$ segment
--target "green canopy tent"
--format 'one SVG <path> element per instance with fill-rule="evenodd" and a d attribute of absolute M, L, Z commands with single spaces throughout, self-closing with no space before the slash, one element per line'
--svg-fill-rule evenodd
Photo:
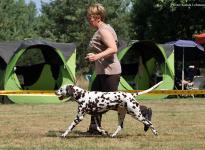
<path fill-rule="evenodd" d="M 71 83 L 75 83 L 76 47 L 74 43 L 59 43 L 51 42 L 40 40 L 23 40 L 25 41 L 9 42 L 0 42 L 0 65 L 1 63 L 0 72 L 0 86 L 1 90 L 54 90 L 65 84 Z M 57 97 L 53 96 L 1 96 L 0 102 L 6 102 L 4 101 L 9 100 L 15 103 L 58 103 L 60 102 Z"/>
<path fill-rule="evenodd" d="M 118 90 L 144 90 L 149 88 L 158 82 L 162 80 L 165 81 L 156 89 L 173 89 L 174 85 L 174 54 L 173 50 L 174 50 L 173 46 L 172 46 L 168 44 L 157 44 L 151 41 L 136 41 L 129 46 L 123 49 L 118 53 L 118 57 L 121 62 L 122 67 L 122 71 L 121 78 Z M 166 97 L 169 95 L 142 95 L 138 97 L 141 99 L 161 99 Z"/>
<path fill-rule="evenodd" d="M 123 45 L 123 46 L 119 48 L 118 57 L 121 63 L 122 68 L 122 72 L 119 85 L 118 90 L 144 90 L 149 88 L 161 80 L 165 81 L 156 89 L 173 89 L 174 85 L 174 73 L 175 75 L 174 66 L 174 49 L 172 45 L 168 44 L 157 44 L 151 41 L 135 41 L 128 46 Z M 166 97 L 169 95 L 142 95 L 137 98 L 142 99 L 161 99 Z M 92 82 L 95 78 L 95 73 L 93 73 L 89 87 L 90 89 Z"/>

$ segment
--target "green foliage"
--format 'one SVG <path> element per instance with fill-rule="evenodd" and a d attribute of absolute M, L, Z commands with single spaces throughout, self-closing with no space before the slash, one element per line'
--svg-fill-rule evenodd
<path fill-rule="evenodd" d="M 89 25 L 86 19 L 86 10 L 89 5 L 96 2 L 96 0 L 84 1 L 79 1 L 63 0 L 59 1 L 55 0 L 48 4 L 43 4 L 41 19 L 41 23 L 39 29 L 39 34 L 44 38 L 53 40 L 59 42 L 75 42 L 77 45 L 77 57 L 78 67 L 80 68 L 84 67 L 88 65 L 84 58 L 87 52 L 87 47 L 90 39 L 94 32 L 94 30 L 89 28 Z M 129 39 L 128 26 L 129 28 L 128 18 L 129 20 L 127 8 L 129 4 L 129 2 L 122 0 L 121 1 L 117 0 L 107 1 L 109 0 L 103 0 L 99 2 L 105 6 L 107 13 L 107 22 L 112 25 L 115 29 L 119 37 L 125 39 Z"/>
<path fill-rule="evenodd" d="M 22 40 L 26 38 L 41 38 L 53 41 L 60 42 L 75 42 L 77 45 L 77 59 L 78 69 L 89 65 L 84 59 L 87 52 L 87 47 L 90 39 L 94 32 L 94 30 L 90 28 L 86 19 L 86 10 L 88 6 L 92 3 L 96 3 L 96 0 L 84 1 L 58 0 L 54 0 L 49 3 L 42 3 L 42 12 L 37 14 L 36 8 L 33 2 L 26 4 L 24 0 L 9 0 L 5 1 L 0 1 L 0 17 L 1 21 L 0 26 L 0 40 L 3 41 Z M 113 1 L 105 0 L 100 1 L 105 7 L 107 11 L 107 18 L 106 22 L 112 25 L 115 29 L 119 38 L 120 39 L 129 40 L 129 36 L 130 34 L 128 28 L 130 27 L 129 20 L 129 9 L 130 0 L 111 0 Z M 26 61 L 23 57 L 22 61 Z M 30 59 L 33 56 L 28 56 Z"/>
<path fill-rule="evenodd" d="M 26 5 L 24 0 L 8 0 L 6 1 L 0 1 L 0 21 L 1 19 L 0 26 L 0 39 L 1 41 L 16 40 L 21 40 L 25 38 L 32 38 L 37 36 L 36 32 L 37 28 L 37 20 L 36 11 L 34 3 L 29 3 L 31 4 Z"/>
<path fill-rule="evenodd" d="M 205 31 L 204 17 L 205 11 L 202 0 L 111 0 L 88 0 L 75 1 L 69 0 L 53 0 L 49 3 L 42 3 L 42 12 L 39 14 L 36 10 L 36 5 L 32 2 L 26 5 L 25 0 L 0 0 L 0 41 L 18 40 L 22 40 L 26 38 L 41 38 L 59 42 L 75 42 L 77 45 L 77 62 L 78 70 L 87 67 L 89 64 L 84 59 L 87 52 L 87 48 L 89 41 L 95 31 L 90 28 L 86 19 L 86 8 L 92 3 L 100 2 L 104 5 L 107 11 L 107 15 L 106 22 L 112 25 L 116 31 L 119 39 L 122 39 L 128 41 L 131 39 L 146 40 L 151 40 L 161 43 L 177 39 L 192 39 L 193 34 Z"/>
<path fill-rule="evenodd" d="M 204 20 L 205 7 L 201 6 L 202 2 L 203 1 L 193 0 L 137 0 L 133 0 L 132 18 L 133 24 L 132 28 L 134 33 L 133 37 L 142 40 L 153 40 L 157 42 L 162 42 L 179 39 L 192 39 L 193 34 L 198 33 L 204 31 L 205 27 Z"/>

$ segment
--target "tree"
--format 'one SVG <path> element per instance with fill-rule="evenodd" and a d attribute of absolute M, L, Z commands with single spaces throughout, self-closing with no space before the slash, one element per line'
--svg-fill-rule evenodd
<path fill-rule="evenodd" d="M 86 19 L 86 8 L 92 3 L 96 2 L 96 0 L 84 1 L 59 0 L 58 0 L 55 0 L 48 4 L 44 3 L 42 7 L 41 23 L 39 29 L 39 34 L 44 38 L 53 40 L 59 42 L 75 42 L 77 45 L 77 56 L 78 68 L 82 68 L 89 65 L 85 63 L 84 58 L 87 52 L 88 43 L 94 31 L 94 30 L 90 29 L 88 23 Z M 107 21 L 115 28 L 117 33 L 120 38 L 129 39 L 129 34 L 127 29 L 129 26 L 128 17 L 128 13 L 127 8 L 129 4 L 126 0 L 111 0 L 113 1 L 102 0 L 101 2 L 107 10 Z"/>
<path fill-rule="evenodd" d="M 27 5 L 26 5 L 24 0 L 9 0 L 5 1 L 0 1 L 0 21 L 1 19 L 0 28 L 0 40 L 21 40 L 25 38 L 30 38 L 37 37 L 36 31 L 37 29 L 37 19 L 35 5 L 36 4 L 32 3 L 32 2 Z"/>
<path fill-rule="evenodd" d="M 205 7 L 200 6 L 202 3 L 202 1 L 194 0 L 138 0 L 133 0 L 133 7 L 131 17 L 133 21 L 132 30 L 134 34 L 131 36 L 140 40 L 151 40 L 162 43 L 168 41 L 179 39 L 192 39 L 193 34 L 204 31 L 205 29 L 205 19 L 203 15 L 205 12 Z"/>

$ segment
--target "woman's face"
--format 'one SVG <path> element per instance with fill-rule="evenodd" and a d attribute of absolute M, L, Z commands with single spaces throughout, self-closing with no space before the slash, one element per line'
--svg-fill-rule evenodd
<path fill-rule="evenodd" d="M 91 27 L 97 28 L 98 23 L 100 22 L 100 18 L 96 16 L 90 15 L 86 17 L 88 18 L 87 19 Z"/>

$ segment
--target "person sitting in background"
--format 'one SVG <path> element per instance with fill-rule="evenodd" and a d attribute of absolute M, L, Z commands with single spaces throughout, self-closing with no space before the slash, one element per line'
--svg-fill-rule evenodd
<path fill-rule="evenodd" d="M 187 68 L 186 72 L 186 76 L 185 77 L 187 78 L 184 78 L 188 81 L 191 81 L 192 83 L 194 76 L 199 76 L 200 75 L 200 71 L 199 68 L 193 65 L 191 65 Z"/>
<path fill-rule="evenodd" d="M 193 82 L 192 82 L 195 76 L 199 76 L 200 75 L 200 71 L 199 68 L 194 65 L 192 65 L 188 66 L 188 67 L 185 71 L 185 78 L 182 82 L 182 85 L 183 83 L 185 87 L 190 86 L 194 85 L 193 84 Z"/>

